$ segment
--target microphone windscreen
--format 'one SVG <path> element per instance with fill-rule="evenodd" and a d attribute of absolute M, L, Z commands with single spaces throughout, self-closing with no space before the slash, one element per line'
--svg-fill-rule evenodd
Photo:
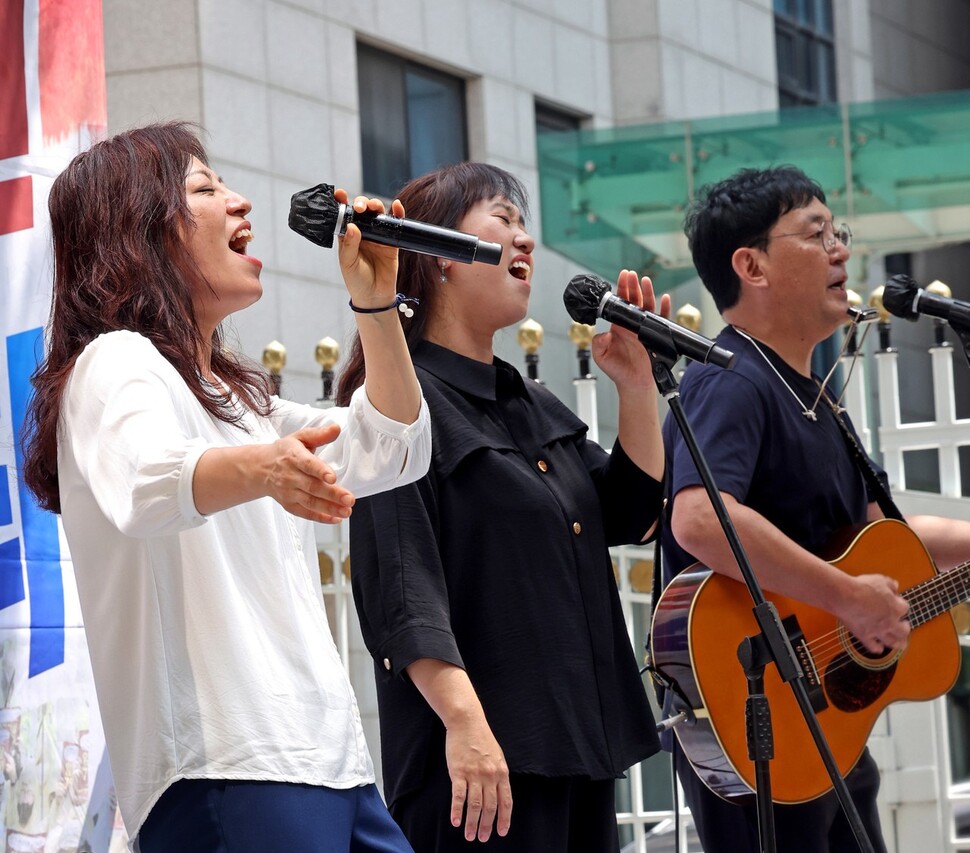
<path fill-rule="evenodd" d="M 599 315 L 600 304 L 606 292 L 611 290 L 610 286 L 604 279 L 591 274 L 574 276 L 567 285 L 563 295 L 563 300 L 568 314 L 574 321 L 588 325 L 594 325 Z"/>
<path fill-rule="evenodd" d="M 887 311 L 898 317 L 913 321 L 917 320 L 919 316 L 914 309 L 914 303 L 919 287 L 916 281 L 907 275 L 900 274 L 891 277 L 883 287 L 883 304 Z"/>
<path fill-rule="evenodd" d="M 335 234 L 339 208 L 339 204 L 334 197 L 334 185 L 319 184 L 311 188 L 294 193 L 291 199 L 291 205 L 288 222 L 290 228 L 316 244 L 325 248 L 332 248 Z"/>

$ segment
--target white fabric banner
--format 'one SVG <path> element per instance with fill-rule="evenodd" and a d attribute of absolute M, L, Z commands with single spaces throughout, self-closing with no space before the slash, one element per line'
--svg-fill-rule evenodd
<path fill-rule="evenodd" d="M 117 814 L 70 561 L 57 517 L 40 509 L 17 477 L 22 464 L 20 441 L 32 373 L 43 350 L 43 329 L 49 314 L 52 272 L 47 197 L 53 179 L 75 154 L 104 132 L 106 119 L 101 0 L 5 0 L 0 7 L 0 115 L 5 116 L 0 131 L 0 554 L 0 848 L 8 853 L 104 853 L 125 848 L 126 842 Z"/>

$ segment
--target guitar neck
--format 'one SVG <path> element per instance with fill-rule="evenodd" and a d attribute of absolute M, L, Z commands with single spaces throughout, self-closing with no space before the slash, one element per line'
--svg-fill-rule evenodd
<path fill-rule="evenodd" d="M 906 590 L 902 595 L 910 605 L 908 618 L 912 627 L 916 628 L 970 598 L 970 562 L 966 562 L 948 571 L 940 573 Z"/>

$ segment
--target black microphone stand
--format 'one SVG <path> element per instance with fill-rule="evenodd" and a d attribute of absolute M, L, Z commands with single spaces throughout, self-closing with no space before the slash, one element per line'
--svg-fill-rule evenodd
<path fill-rule="evenodd" d="M 738 649 L 738 655 L 748 683 L 748 699 L 746 703 L 746 727 L 749 755 L 755 766 L 755 788 L 761 853 L 776 853 L 776 845 L 769 762 L 773 755 L 773 741 L 768 697 L 763 693 L 763 675 L 766 664 L 774 662 L 783 681 L 790 685 L 823 762 L 832 781 L 841 805 L 862 853 L 875 853 L 873 848 L 816 717 L 797 658 L 773 603 L 766 600 L 745 553 L 735 528 L 684 411 L 672 368 L 680 356 L 671 337 L 650 326 L 640 325 L 637 336 L 648 352 L 658 390 L 667 402 L 699 473 L 720 524 L 725 534 L 755 606 L 753 612 L 761 632 L 743 640 Z"/>
<path fill-rule="evenodd" d="M 951 318 L 948 322 L 951 327 L 957 334 L 960 339 L 964 349 L 964 353 L 970 365 L 970 326 L 959 321 L 955 321 Z"/>

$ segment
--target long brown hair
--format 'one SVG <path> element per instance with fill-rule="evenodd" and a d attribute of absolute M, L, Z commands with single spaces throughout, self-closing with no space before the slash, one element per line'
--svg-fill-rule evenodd
<path fill-rule="evenodd" d="M 528 197 L 523 185 L 515 176 L 496 166 L 479 162 L 461 162 L 442 167 L 412 180 L 403 187 L 399 195 L 408 217 L 447 228 L 456 228 L 467 212 L 478 202 L 499 196 L 517 205 L 524 220 L 528 214 Z M 399 256 L 398 291 L 421 301 L 411 318 L 402 317 L 406 339 L 411 350 L 423 339 L 429 318 L 433 315 L 437 294 L 442 285 L 439 280 L 440 272 L 433 256 L 403 251 Z M 359 337 L 355 334 L 347 362 L 341 371 L 336 398 L 339 405 L 347 405 L 353 392 L 364 383 L 365 365 Z"/>
<path fill-rule="evenodd" d="M 146 336 L 177 371 L 204 408 L 216 419 L 239 424 L 240 417 L 227 398 L 204 387 L 198 367 L 198 354 L 211 342 L 211 367 L 247 407 L 266 415 L 270 407 L 270 380 L 257 366 L 246 364 L 224 348 L 222 331 L 217 327 L 210 342 L 204 341 L 196 324 L 191 297 L 193 290 L 209 286 L 193 261 L 181 236 L 195 227 L 186 200 L 185 177 L 192 155 L 208 165 L 206 154 L 192 124 L 172 121 L 131 130 L 102 141 L 76 157 L 52 184 L 49 201 L 54 257 L 53 298 L 48 326 L 46 358 L 32 377 L 34 393 L 27 413 L 24 480 L 45 509 L 60 512 L 57 466 L 57 429 L 63 391 L 78 356 L 90 342 L 103 333 L 122 329 Z"/>

